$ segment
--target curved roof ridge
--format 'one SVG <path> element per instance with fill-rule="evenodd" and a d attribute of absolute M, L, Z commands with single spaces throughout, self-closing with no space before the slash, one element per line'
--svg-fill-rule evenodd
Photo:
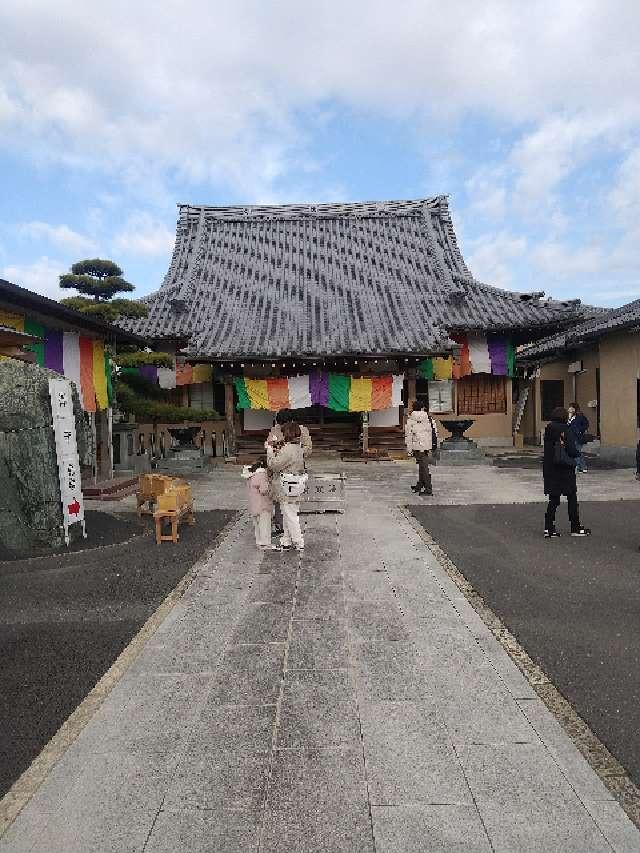
<path fill-rule="evenodd" d="M 422 215 L 425 207 L 436 210 L 440 208 L 442 212 L 448 214 L 448 199 L 445 194 L 425 198 L 398 200 L 279 204 L 267 205 L 248 204 L 215 206 L 184 203 L 177 204 L 182 218 L 200 216 L 203 212 L 207 219 L 233 220 L 242 221 L 250 219 L 291 219 L 355 217 L 391 217 L 395 216 Z"/>

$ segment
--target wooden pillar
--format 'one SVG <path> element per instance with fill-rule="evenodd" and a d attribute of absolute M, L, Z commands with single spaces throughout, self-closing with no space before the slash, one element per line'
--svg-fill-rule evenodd
<path fill-rule="evenodd" d="M 369 412 L 362 412 L 362 437 L 363 435 L 362 447 L 363 455 L 367 455 L 369 451 Z"/>
<path fill-rule="evenodd" d="M 225 380 L 224 384 L 225 392 L 225 412 L 227 428 L 228 451 L 229 455 L 234 455 L 236 443 L 235 428 L 234 396 L 233 389 L 233 385 L 231 380 Z"/>
<path fill-rule="evenodd" d="M 416 388 L 416 376 L 414 371 L 413 373 L 408 375 L 407 382 L 407 408 L 408 414 L 411 414 L 414 408 L 417 399 Z"/>

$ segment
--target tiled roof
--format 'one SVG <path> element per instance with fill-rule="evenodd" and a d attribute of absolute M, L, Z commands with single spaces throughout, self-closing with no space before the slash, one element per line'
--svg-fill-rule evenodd
<path fill-rule="evenodd" d="M 611 332 L 624 331 L 629 329 L 640 328 L 640 299 L 614 309 L 592 309 L 590 316 L 581 322 L 562 332 L 549 336 L 523 348 L 518 355 L 519 359 L 523 361 L 534 361 L 538 359 L 546 359 L 566 350 L 574 349 L 585 343 L 595 340 Z"/>
<path fill-rule="evenodd" d="M 129 344 L 145 345 L 148 341 L 115 324 L 107 323 L 97 318 L 70 308 L 54 300 L 0 278 L 0 306 L 4 305 L 18 313 L 22 311 L 36 313 L 45 318 L 52 317 L 74 326 L 96 333 L 108 340 L 113 340 Z"/>
<path fill-rule="evenodd" d="M 304 356 L 443 352 L 452 345 L 448 334 L 456 330 L 519 331 L 534 336 L 568 321 L 576 314 L 578 302 L 558 303 L 540 300 L 541 294 L 516 294 L 475 281 L 459 252 L 446 197 L 441 196 L 423 200 L 342 204 L 230 207 L 180 206 L 175 247 L 170 267 L 160 290 L 145 299 L 150 314 L 142 320 L 121 320 L 123 327 L 152 338 L 178 338 L 188 341 L 186 353 L 205 358 Z"/>

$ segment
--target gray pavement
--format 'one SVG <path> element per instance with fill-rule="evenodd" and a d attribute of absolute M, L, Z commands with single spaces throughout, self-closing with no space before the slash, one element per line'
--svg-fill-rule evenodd
<path fill-rule="evenodd" d="M 408 465 L 349 466 L 345 515 L 307 515 L 305 554 L 256 553 L 247 517 L 237 522 L 205 567 L 0 842 L 0 850 L 78 853 L 114 850 L 153 853 L 339 851 L 343 853 L 412 853 L 418 851 L 476 851 L 591 853 L 640 850 L 640 835 L 399 509 L 414 473 Z M 528 500 L 539 483 L 535 473 L 486 469 L 437 470 L 435 484 L 451 503 Z M 216 472 L 197 485 L 196 496 L 203 506 L 240 504 L 243 495 L 235 472 Z M 599 472 L 592 491 L 635 497 L 637 485 L 628 472 Z"/>

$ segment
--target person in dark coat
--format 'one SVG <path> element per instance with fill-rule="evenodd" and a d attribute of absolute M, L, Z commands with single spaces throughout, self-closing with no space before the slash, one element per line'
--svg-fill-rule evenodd
<path fill-rule="evenodd" d="M 580 524 L 575 465 L 557 462 L 557 447 L 563 447 L 568 460 L 577 460 L 579 455 L 574 436 L 567 423 L 569 413 L 563 408 L 556 408 L 552 413 L 551 420 L 545 429 L 543 466 L 544 492 L 549 498 L 545 519 L 545 538 L 558 537 L 555 525 L 555 516 L 563 495 L 567 497 L 569 518 L 571 526 L 571 536 L 581 537 L 590 535 L 590 530 Z"/>
<path fill-rule="evenodd" d="M 576 465 L 576 470 L 581 473 L 587 473 L 586 462 L 583 454 L 583 450 L 586 443 L 585 436 L 589 427 L 589 421 L 582 412 L 578 403 L 574 402 L 569 405 L 568 412 L 568 426 L 573 434 L 578 454 Z"/>

